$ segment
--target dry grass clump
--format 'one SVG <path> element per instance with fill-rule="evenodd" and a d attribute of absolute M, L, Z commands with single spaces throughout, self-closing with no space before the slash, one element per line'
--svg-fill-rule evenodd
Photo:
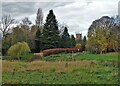
<path fill-rule="evenodd" d="M 5 61 L 4 59 L 3 64 L 3 72 L 18 71 L 25 71 L 23 72 L 27 71 L 31 71 L 46 72 L 72 72 L 73 70 L 87 67 L 90 67 L 92 63 L 97 63 L 96 61 L 92 61 L 92 62 L 88 60 L 74 61 L 67 61 L 69 62 L 65 61 L 57 61 L 53 62 L 39 61 L 41 60 L 37 61 L 28 62 L 18 61 Z"/>

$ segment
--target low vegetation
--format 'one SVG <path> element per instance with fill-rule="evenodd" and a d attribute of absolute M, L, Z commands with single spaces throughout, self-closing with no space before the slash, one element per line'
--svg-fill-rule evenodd
<path fill-rule="evenodd" d="M 44 56 L 47 56 L 53 54 L 62 53 L 66 52 L 67 53 L 75 53 L 80 51 L 80 48 L 78 47 L 74 47 L 76 48 L 57 48 L 44 50 L 40 53 L 43 53 Z"/>
<path fill-rule="evenodd" d="M 63 54 L 52 55 L 43 57 L 42 59 L 46 61 L 56 61 L 54 60 L 61 61 L 65 61 L 69 60 L 67 61 L 76 60 L 91 60 L 104 61 L 117 61 L 118 59 L 118 54 L 117 53 L 115 54 L 89 54 L 75 53 L 76 54 L 68 53 L 61 53 Z"/>
<path fill-rule="evenodd" d="M 16 60 L 14 61 L 7 60 L 3 60 L 3 84 L 29 84 L 27 83 L 32 84 L 68 84 L 66 83 L 73 84 L 118 84 L 118 59 L 117 54 L 105 54 L 101 55 L 89 54 L 77 54 L 72 56 L 72 58 L 70 54 L 66 54 L 64 52 L 63 54 L 59 54 L 47 56 L 40 60 L 40 59 L 38 60 L 29 62 Z M 99 60 L 101 59 L 102 61 Z"/>
<path fill-rule="evenodd" d="M 20 59 L 20 55 L 30 53 L 28 52 L 32 52 L 31 51 L 27 43 L 25 42 L 19 42 L 15 44 L 9 48 L 7 54 L 8 52 L 8 55 L 12 58 L 18 57 L 18 59 Z"/>

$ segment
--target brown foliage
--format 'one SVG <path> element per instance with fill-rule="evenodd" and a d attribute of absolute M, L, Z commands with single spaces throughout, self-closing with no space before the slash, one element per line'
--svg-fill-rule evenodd
<path fill-rule="evenodd" d="M 69 53 L 73 53 L 78 52 L 78 48 L 53 48 L 55 49 L 50 49 L 44 50 L 40 53 L 43 53 L 43 56 L 45 56 L 53 54 L 62 53 L 62 52 Z"/>
<path fill-rule="evenodd" d="M 75 45 L 75 48 L 80 49 L 81 49 L 81 43 L 80 45 L 79 43 Z"/>
<path fill-rule="evenodd" d="M 34 53 L 34 54 L 30 60 L 32 61 L 36 59 L 42 59 L 43 53 Z"/>

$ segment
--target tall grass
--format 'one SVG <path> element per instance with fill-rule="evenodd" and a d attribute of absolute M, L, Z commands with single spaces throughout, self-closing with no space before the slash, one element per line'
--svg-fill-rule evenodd
<path fill-rule="evenodd" d="M 94 60 L 84 60 L 80 61 L 68 61 L 70 62 L 64 61 L 57 61 L 53 62 L 39 61 L 26 62 L 22 61 L 3 61 L 3 83 L 11 84 L 42 84 L 40 83 L 47 84 L 61 84 L 59 83 L 66 84 L 86 84 L 118 84 L 118 68 L 108 63 L 108 65 L 104 65 L 107 63 L 98 63 L 98 61 Z"/>
<path fill-rule="evenodd" d="M 2 77 L 3 83 L 12 84 L 52 84 L 69 84 L 67 83 L 72 84 L 118 84 L 118 62 L 118 58 L 117 54 L 80 54 L 73 56 L 70 55 L 72 54 L 67 54 L 63 53 L 63 54 L 50 55 L 50 56 L 43 57 L 42 61 L 37 59 L 37 60 L 29 62 L 27 60 L 27 62 L 23 60 L 13 60 L 15 61 L 7 60 L 3 60 L 2 63 L 2 70 L 3 74 Z M 72 57 L 72 61 L 67 59 L 71 59 Z"/>
<path fill-rule="evenodd" d="M 83 61 L 69 61 L 71 62 L 63 61 L 50 62 L 42 61 L 34 61 L 30 62 L 16 61 L 11 61 L 13 62 L 9 61 L 3 61 L 3 72 L 7 72 L 18 71 L 32 71 L 47 72 L 52 72 L 50 71 L 57 72 L 72 72 L 74 68 L 75 69 L 87 67 L 89 68 L 91 63 L 91 61 L 85 60 Z M 92 63 L 97 64 L 97 63 L 96 61 L 92 61 Z"/>

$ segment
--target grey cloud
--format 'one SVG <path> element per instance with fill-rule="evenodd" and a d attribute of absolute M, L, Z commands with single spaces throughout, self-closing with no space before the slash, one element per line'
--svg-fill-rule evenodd
<path fill-rule="evenodd" d="M 111 0 L 107 1 L 109 0 L 99 1 L 101 0 L 93 0 L 93 2 L 92 3 L 88 5 L 79 3 L 81 5 L 75 6 L 69 5 L 68 7 L 64 6 L 65 7 L 57 8 L 55 9 L 56 13 L 57 14 L 59 15 L 58 18 L 58 20 L 62 22 L 63 21 L 68 24 L 70 32 L 72 33 L 75 32 L 83 32 L 84 35 L 86 35 L 89 27 L 91 25 L 92 21 L 93 21 L 103 16 L 112 16 L 117 15 L 117 8 L 118 0 L 113 1 Z M 60 15 L 60 14 L 61 13 L 65 14 L 64 15 Z M 78 4 L 77 1 L 76 4 Z"/>
<path fill-rule="evenodd" d="M 27 15 L 28 16 L 34 13 L 34 7 L 35 3 L 31 3 L 27 2 L 28 3 L 24 2 L 25 3 L 22 2 L 18 3 L 12 2 L 6 3 L 8 2 L 2 4 L 2 14 L 5 15 L 9 15 L 9 14 L 14 17 L 17 18 L 18 17 L 19 18 Z M 31 8 L 32 6 L 32 10 Z"/>
<path fill-rule="evenodd" d="M 48 15 L 48 10 L 53 9 L 58 21 L 61 23 L 63 23 L 63 22 L 67 24 L 69 28 L 68 27 L 70 34 L 75 34 L 75 32 L 82 32 L 84 36 L 85 35 L 87 34 L 87 31 L 89 27 L 94 20 L 106 15 L 107 16 L 112 16 L 117 15 L 118 7 L 118 1 L 120 0 L 91 0 L 92 3 L 89 4 L 82 0 L 77 0 L 74 2 L 19 2 L 21 3 L 15 2 L 7 2 L 2 4 L 3 15 L 4 14 L 10 14 L 17 19 L 22 19 L 24 17 L 30 17 L 33 23 L 34 22 L 36 17 L 36 13 L 38 8 L 42 8 L 44 13 L 44 20 L 45 20 L 47 13 Z M 88 0 L 87 0 L 88 2 L 90 1 Z"/>
<path fill-rule="evenodd" d="M 76 0 L 8 0 L 10 1 L 5 0 L 1 2 L 74 2 Z"/>
<path fill-rule="evenodd" d="M 2 5 L 2 14 L 5 15 L 9 15 L 10 14 L 12 16 L 18 18 L 16 19 L 21 18 L 22 18 L 26 16 L 28 16 L 28 17 L 36 13 L 38 8 L 42 8 L 44 10 L 42 11 L 47 11 L 48 9 L 52 9 L 57 7 L 62 6 L 66 4 L 68 4 L 68 2 L 65 3 L 64 1 L 64 3 L 50 2 L 49 3 L 45 2 L 3 2 Z"/>

